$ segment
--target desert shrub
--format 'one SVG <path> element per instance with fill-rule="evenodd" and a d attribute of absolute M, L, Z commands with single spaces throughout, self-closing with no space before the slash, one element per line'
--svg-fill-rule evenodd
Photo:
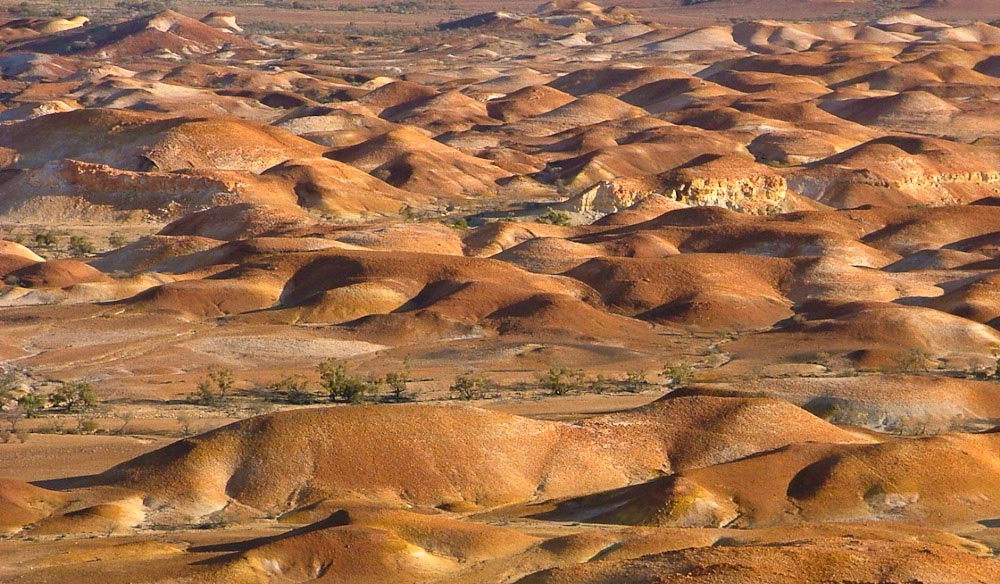
<path fill-rule="evenodd" d="M 380 401 L 385 384 L 384 379 L 371 374 L 370 374 L 365 378 L 365 382 L 369 385 L 364 397 L 376 401 Z"/>
<path fill-rule="evenodd" d="M 126 428 L 131 422 L 134 418 L 134 414 L 131 410 L 127 410 L 121 413 L 117 416 L 122 420 L 122 425 L 117 429 L 116 433 L 120 435 L 124 434 Z"/>
<path fill-rule="evenodd" d="M 574 370 L 566 367 L 553 367 L 543 374 L 539 375 L 538 380 L 541 387 L 547 390 L 553 395 L 565 395 L 572 391 L 579 391 L 582 387 L 584 379 L 584 372 L 579 369 Z"/>
<path fill-rule="evenodd" d="M 95 434 L 99 429 L 99 425 L 97 421 L 91 418 L 81 415 L 77 417 L 77 423 L 76 432 L 79 434 Z"/>
<path fill-rule="evenodd" d="M 900 372 L 914 373 L 917 372 L 926 372 L 928 369 L 928 362 L 931 358 L 930 354 L 920 349 L 915 348 L 904 354 L 895 357 L 895 369 Z"/>
<path fill-rule="evenodd" d="M 320 4 L 312 2 L 303 2 L 299 0 L 264 0 L 264 6 L 270 7 L 303 10 L 312 10 L 321 8 Z"/>
<path fill-rule="evenodd" d="M 59 244 L 59 237 L 54 231 L 43 231 L 35 234 L 34 239 L 36 245 L 47 248 L 52 248 Z"/>
<path fill-rule="evenodd" d="M 13 389 L 19 384 L 19 376 L 13 371 L 4 370 L 0 375 L 0 395 Z"/>
<path fill-rule="evenodd" d="M 227 368 L 213 367 L 209 367 L 208 376 L 209 380 L 213 383 L 215 387 L 223 399 L 227 398 L 229 393 L 235 385 L 235 378 L 232 370 Z"/>
<path fill-rule="evenodd" d="M 31 418 L 38 417 L 44 409 L 46 402 L 45 396 L 32 392 L 21 396 L 17 401 L 18 405 L 24 410 L 26 417 Z"/>
<path fill-rule="evenodd" d="M 37 417 L 45 407 L 47 399 L 43 395 L 30 391 L 19 395 L 17 391 L 22 385 L 22 377 L 14 371 L 5 371 L 0 376 L 0 408 L 14 406 L 18 406 L 25 416 L 29 418 Z"/>
<path fill-rule="evenodd" d="M 188 401 L 193 404 L 211 407 L 220 407 L 223 403 L 222 398 L 214 388 L 210 380 L 205 379 L 198 383 L 195 391 L 188 395 Z"/>
<path fill-rule="evenodd" d="M 118 232 L 113 232 L 108 237 L 108 243 L 111 247 L 116 249 L 125 246 L 127 243 L 127 239 L 122 233 Z"/>
<path fill-rule="evenodd" d="M 570 225 L 571 221 L 570 215 L 566 212 L 548 207 L 546 213 L 538 217 L 537 222 L 542 223 L 547 223 L 558 226 L 566 226 Z"/>
<path fill-rule="evenodd" d="M 95 246 L 91 240 L 84 236 L 76 235 L 70 237 L 69 244 L 70 249 L 74 255 L 80 257 L 92 254 L 95 250 Z"/>
<path fill-rule="evenodd" d="M 9 425 L 9 431 L 13 433 L 17 432 L 20 421 L 25 417 L 25 411 L 18 405 L 16 404 L 0 410 L 0 419 Z"/>
<path fill-rule="evenodd" d="M 0 409 L 0 420 L 6 423 L 9 427 L 4 429 L 8 436 L 16 436 L 19 441 L 23 443 L 27 441 L 28 431 L 20 426 L 21 421 L 27 417 L 33 417 L 26 408 L 22 404 L 20 399 L 18 401 L 8 404 Z"/>
<path fill-rule="evenodd" d="M 182 414 L 177 416 L 177 420 L 181 427 L 181 431 L 184 436 L 188 436 L 192 434 L 192 430 L 193 418 L 186 414 Z"/>
<path fill-rule="evenodd" d="M 235 377 L 231 369 L 213 366 L 209 368 L 207 376 L 198 383 L 194 392 L 188 396 L 188 402 L 199 405 L 213 407 L 222 407 L 228 402 L 229 394 L 235 384 Z"/>
<path fill-rule="evenodd" d="M 387 373 L 383 378 L 383 382 L 391 395 L 393 400 L 399 402 L 408 399 L 406 394 L 408 387 L 408 383 L 412 380 L 409 371 L 404 369 L 403 371 L 396 371 Z"/>
<path fill-rule="evenodd" d="M 484 397 L 486 388 L 488 387 L 488 381 L 484 378 L 474 376 L 471 372 L 457 376 L 454 382 L 449 388 L 452 394 L 453 398 L 468 400 L 478 399 Z"/>
<path fill-rule="evenodd" d="M 18 386 L 18 376 L 12 371 L 5 371 L 0 376 L 0 406 L 2 406 L 9 401 L 13 399 L 12 394 L 13 390 Z"/>
<path fill-rule="evenodd" d="M 668 387 L 685 387 L 690 380 L 693 374 L 693 368 L 689 362 L 685 361 L 677 363 L 669 363 L 665 364 L 661 372 L 661 376 L 665 379 Z"/>
<path fill-rule="evenodd" d="M 626 371 L 626 377 L 623 383 L 623 387 L 626 391 L 636 393 L 646 390 L 650 386 L 650 382 L 648 380 L 646 370 L 639 369 L 635 370 Z"/>
<path fill-rule="evenodd" d="M 606 393 L 611 387 L 604 375 L 599 374 L 587 382 L 587 391 L 594 393 Z"/>
<path fill-rule="evenodd" d="M 400 215 L 407 221 L 418 221 L 420 217 L 418 212 L 415 208 L 408 204 L 404 204 L 400 211 Z"/>
<path fill-rule="evenodd" d="M 359 376 L 350 374 L 346 364 L 331 358 L 320 363 L 317 367 L 321 378 L 320 384 L 328 393 L 332 401 L 340 401 L 350 403 L 361 403 L 370 395 L 378 392 L 378 385 L 371 380 L 367 380 Z"/>
<path fill-rule="evenodd" d="M 264 402 L 257 402 L 249 405 L 246 409 L 252 416 L 260 416 L 269 414 L 274 412 L 276 409 L 272 404 Z"/>
<path fill-rule="evenodd" d="M 270 385 L 268 389 L 273 399 L 287 401 L 288 403 L 300 405 L 316 403 L 318 396 L 309 388 L 309 382 L 299 375 L 290 375 L 281 380 Z"/>
<path fill-rule="evenodd" d="M 93 384 L 86 382 L 73 382 L 65 384 L 48 397 L 54 407 L 62 408 L 70 412 L 83 412 L 95 409 L 99 402 L 96 392 L 96 388 Z"/>
<path fill-rule="evenodd" d="M 885 413 L 877 408 L 848 399 L 830 396 L 820 396 L 812 399 L 801 407 L 807 411 L 818 417 L 837 425 L 856 426 L 874 428 L 880 427 L 887 421 Z"/>

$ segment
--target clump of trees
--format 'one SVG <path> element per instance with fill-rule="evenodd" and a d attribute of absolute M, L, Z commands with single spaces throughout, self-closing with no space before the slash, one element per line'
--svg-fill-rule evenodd
<path fill-rule="evenodd" d="M 393 0 L 393 1 L 362 5 L 349 3 L 338 4 L 334 9 L 340 11 L 403 14 L 416 14 L 436 10 L 447 10 L 452 11 L 458 9 L 458 5 L 452 0 Z"/>
<path fill-rule="evenodd" d="M 48 394 L 44 394 L 26 386 L 22 377 L 13 371 L 5 371 L 0 376 L 0 421 L 7 427 L 0 427 L 0 441 L 9 442 L 12 436 L 16 436 L 23 442 L 27 441 L 28 432 L 21 424 L 24 419 L 37 418 L 47 411 L 53 410 L 76 415 L 77 420 L 77 432 L 95 432 L 98 426 L 91 417 L 100 405 L 96 387 L 93 383 L 79 381 L 63 383 L 54 391 Z"/>
<path fill-rule="evenodd" d="M 319 403 L 324 396 L 331 402 L 355 404 L 371 401 L 388 401 L 397 402 L 410 401 L 412 397 L 409 392 L 409 384 L 412 380 L 408 367 L 398 371 L 391 371 L 380 377 L 372 375 L 363 376 L 351 372 L 347 363 L 330 357 L 318 364 L 316 368 L 319 378 L 320 393 L 313 390 L 310 381 L 300 375 L 287 375 L 282 379 L 265 387 L 265 392 L 270 400 L 300 405 Z"/>
<path fill-rule="evenodd" d="M 31 246 L 34 251 L 43 255 L 54 256 L 66 255 L 76 257 L 84 257 L 92 255 L 97 251 L 97 246 L 94 241 L 85 235 L 78 234 L 72 235 L 63 230 L 43 229 L 10 234 L 4 237 L 19 244 Z M 109 244 L 114 248 L 121 247 L 127 242 L 123 234 L 115 232 L 108 237 Z"/>
<path fill-rule="evenodd" d="M 96 388 L 92 383 L 84 382 L 71 382 L 64 385 L 49 396 L 50 401 L 54 407 L 63 409 L 68 412 L 79 413 L 86 412 L 95 409 L 99 402 L 96 392 Z"/>
<path fill-rule="evenodd" d="M 347 362 L 336 358 L 328 358 L 317 364 L 315 370 L 318 379 L 310 379 L 300 374 L 286 374 L 278 380 L 259 387 L 257 395 L 267 401 L 297 405 L 328 403 L 356 404 L 372 402 L 393 403 L 412 401 L 414 397 L 409 387 L 413 380 L 408 363 L 401 369 L 390 371 L 380 376 L 355 372 Z M 553 396 L 562 396 L 581 392 L 601 393 L 616 391 L 637 393 L 656 388 L 676 389 L 686 386 L 694 376 L 694 368 L 687 360 L 665 363 L 659 374 L 664 382 L 653 382 L 645 369 L 633 369 L 625 372 L 623 377 L 606 377 L 603 373 L 589 378 L 583 369 L 560 366 L 553 367 L 536 375 L 536 384 L 519 382 L 511 388 L 522 392 L 534 386 Z M 230 399 L 235 380 L 232 370 L 212 366 L 189 398 L 190 403 L 212 407 L 224 407 Z M 470 370 L 457 376 L 448 387 L 450 398 L 469 401 L 494 396 L 497 383 Z"/>

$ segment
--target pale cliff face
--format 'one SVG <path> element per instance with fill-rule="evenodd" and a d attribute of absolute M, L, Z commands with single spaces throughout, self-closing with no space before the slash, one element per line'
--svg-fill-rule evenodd
<path fill-rule="evenodd" d="M 776 175 L 748 175 L 743 177 L 725 178 L 699 177 L 683 182 L 667 193 L 680 202 L 693 206 L 716 206 L 751 214 L 767 214 L 780 210 L 787 194 L 787 183 L 784 178 Z"/>
<path fill-rule="evenodd" d="M 49 22 L 39 29 L 39 32 L 47 34 L 61 32 L 78 28 L 90 23 L 90 19 L 84 16 L 77 16 L 69 19 L 55 19 Z"/>
<path fill-rule="evenodd" d="M 236 16 L 228 14 L 211 14 L 202 19 L 203 23 L 218 29 L 230 32 L 243 32 L 243 29 L 238 25 Z"/>

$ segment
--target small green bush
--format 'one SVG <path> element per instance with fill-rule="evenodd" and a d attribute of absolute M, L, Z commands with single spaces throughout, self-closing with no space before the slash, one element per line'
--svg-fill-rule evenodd
<path fill-rule="evenodd" d="M 383 379 L 383 383 L 388 389 L 394 401 L 403 401 L 407 398 L 406 393 L 408 388 L 408 384 L 411 380 L 409 371 L 405 370 L 402 371 L 390 372 L 385 375 Z"/>
<path fill-rule="evenodd" d="M 579 391 L 582 387 L 584 379 L 584 372 L 579 369 L 574 370 L 564 367 L 554 367 L 539 376 L 539 384 L 552 395 L 565 395 L 573 391 Z"/>
<path fill-rule="evenodd" d="M 58 245 L 59 239 L 58 235 L 51 231 L 42 231 L 44 232 L 37 233 L 34 238 L 35 244 L 39 246 L 51 249 Z"/>
<path fill-rule="evenodd" d="M 626 371 L 626 378 L 623 382 L 624 389 L 629 392 L 638 393 L 648 389 L 650 383 L 647 377 L 647 371 L 640 369 L 638 370 L 634 370 Z"/>
<path fill-rule="evenodd" d="M 571 223 L 571 217 L 567 212 L 553 209 L 554 208 L 548 207 L 546 213 L 537 218 L 537 222 L 542 223 L 546 223 L 558 226 L 569 226 Z"/>
<path fill-rule="evenodd" d="M 587 382 L 587 391 L 594 393 L 606 393 L 611 387 L 604 375 L 599 374 Z"/>
<path fill-rule="evenodd" d="M 70 249 L 76 257 L 81 257 L 86 256 L 94 253 L 95 249 L 95 246 L 92 241 L 84 236 L 74 235 L 76 236 L 71 236 L 69 243 Z"/>
<path fill-rule="evenodd" d="M 666 380 L 668 387 L 685 387 L 691 379 L 693 375 L 693 367 L 686 361 L 682 361 L 678 363 L 669 363 L 665 364 L 661 372 L 661 376 Z"/>
<path fill-rule="evenodd" d="M 44 409 L 46 404 L 45 396 L 32 392 L 21 396 L 17 401 L 18 405 L 23 409 L 28 418 L 34 418 L 39 416 Z"/>
<path fill-rule="evenodd" d="M 370 395 L 377 393 L 378 389 L 378 384 L 355 375 L 350 375 L 346 364 L 331 358 L 320 363 L 317 367 L 321 380 L 320 384 L 328 393 L 331 400 L 352 403 L 361 403 Z"/>
<path fill-rule="evenodd" d="M 113 232 L 108 237 L 108 243 L 111 247 L 115 249 L 123 247 L 128 243 L 126 237 L 122 233 L 118 232 Z"/>
<path fill-rule="evenodd" d="M 456 377 L 454 382 L 449 388 L 454 398 L 466 400 L 470 400 L 483 398 L 489 382 L 484 378 L 473 376 L 471 372 Z"/>
<path fill-rule="evenodd" d="M 289 403 L 299 405 L 312 404 L 316 402 L 318 397 L 315 393 L 311 391 L 308 381 L 298 375 L 290 375 L 281 380 L 270 385 L 268 389 L 272 396 L 272 399 L 286 401 Z"/>
<path fill-rule="evenodd" d="M 209 368 L 207 377 L 198 383 L 196 391 L 188 396 L 188 401 L 198 405 L 213 407 L 223 407 L 228 400 L 230 392 L 235 384 L 235 378 L 232 369 L 213 366 Z"/>

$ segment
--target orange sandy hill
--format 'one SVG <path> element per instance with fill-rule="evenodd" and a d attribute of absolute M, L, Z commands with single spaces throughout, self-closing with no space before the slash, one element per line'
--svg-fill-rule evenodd
<path fill-rule="evenodd" d="M 864 444 L 869 441 L 836 428 L 791 405 L 774 400 L 702 397 L 688 397 L 660 402 L 634 412 L 595 419 L 583 425 L 538 421 L 467 407 L 440 406 L 329 408 L 275 414 L 242 422 L 167 447 L 118 466 L 102 474 L 70 481 L 75 488 L 91 487 L 78 506 L 113 497 L 128 500 L 141 493 L 143 521 L 164 522 L 181 525 L 229 508 L 250 513 L 305 510 L 316 504 L 486 508 L 572 496 L 614 488 L 676 469 L 711 466 L 792 443 L 812 441 L 828 444 Z M 712 435 L 711 443 L 687 432 L 691 424 L 707 425 L 705 436 Z M 426 427 L 436 428 L 427 441 L 413 445 L 412 435 Z M 375 457 L 387 463 L 365 468 L 358 462 Z"/>
<path fill-rule="evenodd" d="M 70 18 L 19 18 L 7 21 L 0 25 L 0 36 L 5 41 L 10 41 L 52 34 L 78 28 L 89 24 L 90 19 L 84 16 L 74 16 Z"/>
<path fill-rule="evenodd" d="M 686 390 L 694 394 L 733 396 L 751 395 L 772 397 L 795 403 L 833 423 L 863 426 L 874 430 L 907 434 L 945 433 L 955 431 L 977 431 L 990 429 L 997 414 L 995 398 L 1000 389 L 990 382 L 961 379 L 936 378 L 899 374 L 871 376 L 862 378 L 805 378 L 698 384 Z"/>
<path fill-rule="evenodd" d="M 854 207 L 866 204 L 885 206 L 900 206 L 918 204 L 938 205 L 970 202 L 997 194 L 997 153 L 991 149 L 982 149 L 942 140 L 898 136 L 891 136 L 871 141 L 813 164 L 816 171 L 806 178 L 800 173 L 794 173 L 790 188 L 835 207 Z"/>
<path fill-rule="evenodd" d="M 555 35 L 564 34 L 569 31 L 586 31 L 601 30 L 625 24 L 635 23 L 638 19 L 636 15 L 623 7 L 619 6 L 604 8 L 593 3 L 584 1 L 572 2 L 548 2 L 539 6 L 530 14 L 503 12 L 487 12 L 439 24 L 438 29 L 445 31 L 471 29 L 476 31 L 493 33 L 506 31 L 544 33 Z"/>
<path fill-rule="evenodd" d="M 501 98 L 491 100 L 486 104 L 489 115 L 493 118 L 507 122 L 512 122 L 546 113 L 573 101 L 572 97 L 558 90 L 544 86 L 529 86 L 517 90 Z"/>
<path fill-rule="evenodd" d="M 205 207 L 243 202 L 268 205 L 301 216 L 301 207 L 345 217 L 374 216 L 397 213 L 407 200 L 415 204 L 421 197 L 398 190 L 352 167 L 320 157 L 324 148 L 271 126 L 231 118 L 189 119 L 153 114 L 128 113 L 124 111 L 83 109 L 65 114 L 51 114 L 18 125 L 0 141 L 18 152 L 7 180 L 8 194 L 0 203 L 6 217 L 27 220 L 60 216 L 66 221 L 93 220 L 111 223 L 115 217 L 129 216 L 133 221 L 170 220 Z M 104 127 L 107 139 L 95 144 L 90 133 Z M 85 208 L 77 203 L 80 197 L 89 204 Z"/>
<path fill-rule="evenodd" d="M 602 330 L 606 335 L 645 337 L 652 334 L 647 325 L 604 313 L 589 289 L 572 279 L 537 276 L 495 260 L 402 252 L 310 251 L 308 245 L 297 252 L 272 255 L 263 250 L 241 259 L 224 256 L 208 260 L 225 266 L 237 259 L 240 265 L 207 278 L 169 283 L 157 286 L 125 302 L 133 311 L 170 310 L 201 317 L 271 309 L 256 317 L 285 322 L 349 323 L 373 338 L 392 338 L 415 326 L 429 335 L 485 334 L 489 331 L 553 331 L 573 335 L 593 335 Z"/>
<path fill-rule="evenodd" d="M 770 540 L 758 545 L 745 545 L 731 550 L 728 546 L 693 549 L 646 556 L 639 558 L 591 563 L 539 573 L 520 580 L 519 584 L 547 584 L 568 583 L 601 584 L 615 582 L 635 582 L 658 581 L 666 584 L 681 583 L 738 582 L 764 577 L 776 584 L 789 584 L 833 578 L 858 581 L 882 578 L 887 572 L 901 581 L 912 580 L 944 583 L 956 578 L 971 582 L 985 582 L 998 576 L 994 562 L 986 557 L 970 555 L 952 545 L 904 544 L 892 541 L 867 543 L 864 550 L 850 549 L 851 537 L 832 537 L 820 539 L 805 548 L 788 536 Z"/>
<path fill-rule="evenodd" d="M 436 193 L 440 196 L 474 195 L 494 191 L 498 179 L 509 176 L 507 172 L 486 161 L 463 153 L 444 144 L 438 143 L 415 129 L 401 128 L 371 139 L 360 144 L 328 152 L 326 156 L 352 165 L 368 172 L 399 188 L 426 193 Z"/>
<path fill-rule="evenodd" d="M 17 49 L 58 54 L 95 54 L 99 52 L 108 55 L 141 55 L 149 53 L 169 52 L 180 55 L 196 55 L 213 53 L 225 48 L 249 48 L 254 46 L 239 36 L 223 31 L 178 13 L 169 10 L 160 13 L 139 18 L 119 24 L 88 27 L 81 30 L 70 30 L 57 36 L 48 38 L 28 39 L 16 44 Z"/>
<path fill-rule="evenodd" d="M 69 158 L 86 162 L 105 164 L 124 170 L 142 171 L 155 169 L 165 171 L 192 168 L 213 168 L 221 170 L 244 170 L 259 172 L 291 158 L 319 155 L 323 150 L 316 145 L 264 124 L 234 119 L 183 119 L 164 114 L 154 114 L 105 109 L 87 109 L 41 117 L 15 126 L 0 138 L 0 146 L 18 151 L 18 168 L 37 168 L 50 161 Z M 99 132 L 107 138 L 99 142 L 93 140 L 93 132 Z"/>

